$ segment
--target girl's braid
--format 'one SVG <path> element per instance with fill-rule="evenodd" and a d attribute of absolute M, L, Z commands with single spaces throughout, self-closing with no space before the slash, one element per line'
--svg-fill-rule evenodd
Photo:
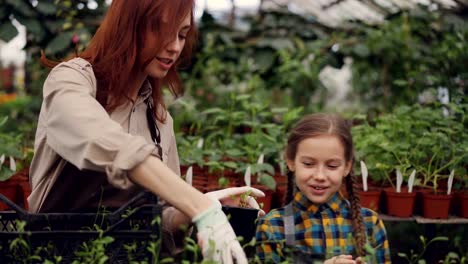
<path fill-rule="evenodd" d="M 363 218 L 361 212 L 361 208 L 359 196 L 357 195 L 357 191 L 355 185 L 355 179 L 352 172 L 345 178 L 345 182 L 349 201 L 350 201 L 351 211 L 352 224 L 354 232 L 354 235 L 356 243 L 356 253 L 360 256 L 364 256 L 366 255 L 365 251 L 366 235 L 364 227 Z"/>

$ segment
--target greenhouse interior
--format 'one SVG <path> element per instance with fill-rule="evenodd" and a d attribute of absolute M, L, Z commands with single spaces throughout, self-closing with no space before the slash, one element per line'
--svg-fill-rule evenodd
<path fill-rule="evenodd" d="M 0 0 L 0 263 L 444 263 L 468 263 L 468 0 L 37 0 Z"/>

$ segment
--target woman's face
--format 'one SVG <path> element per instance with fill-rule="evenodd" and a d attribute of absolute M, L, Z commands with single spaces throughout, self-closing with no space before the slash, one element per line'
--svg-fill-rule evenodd
<path fill-rule="evenodd" d="M 334 194 L 340 190 L 343 178 L 349 174 L 351 167 L 351 162 L 345 161 L 345 151 L 342 143 L 339 138 L 333 135 L 323 135 L 307 138 L 299 143 L 295 159 L 293 160 L 287 160 L 287 164 L 290 170 L 294 172 L 296 184 L 301 192 L 312 202 L 316 204 L 322 204 L 327 202 Z"/>
<path fill-rule="evenodd" d="M 191 14 L 188 14 L 184 19 L 177 31 L 177 36 L 168 36 L 172 38 L 169 44 L 164 47 L 150 62 L 146 67 L 144 71 L 148 75 L 153 78 L 159 79 L 164 78 L 171 67 L 172 67 L 179 57 L 185 45 L 186 38 L 191 26 Z M 154 43 L 155 39 L 153 35 L 150 35 L 148 39 L 149 45 L 147 45 L 151 47 L 151 43 Z"/>

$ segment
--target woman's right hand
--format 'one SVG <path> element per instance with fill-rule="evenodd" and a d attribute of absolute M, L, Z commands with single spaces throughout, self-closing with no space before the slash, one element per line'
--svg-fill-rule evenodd
<path fill-rule="evenodd" d="M 236 263 L 241 264 L 247 264 L 248 262 L 245 254 L 226 216 L 221 209 L 221 204 L 216 200 L 210 208 L 193 218 L 192 221 L 196 224 L 198 231 L 198 243 L 202 249 L 202 253 L 205 260 L 213 261 L 217 263 L 230 264 L 234 263 L 233 259 L 236 259 Z"/>
<path fill-rule="evenodd" d="M 265 212 L 261 209 L 258 203 L 254 197 L 263 197 L 266 195 L 260 190 L 252 187 L 246 186 L 241 187 L 233 187 L 215 191 L 205 193 L 205 196 L 207 196 L 211 199 L 220 201 L 221 205 L 225 205 L 239 207 L 241 202 L 245 204 L 250 208 L 258 209 L 259 211 L 258 216 L 264 216 Z M 247 196 L 243 196 L 247 194 Z"/>
<path fill-rule="evenodd" d="M 221 209 L 221 205 L 219 201 L 206 196 L 185 182 L 157 158 L 153 156 L 149 156 L 145 161 L 131 170 L 130 175 L 132 181 L 158 195 L 163 199 L 193 220 L 192 221 L 197 226 L 199 243 L 202 248 L 203 257 L 207 260 L 212 260 L 218 263 L 232 263 L 235 258 L 239 264 L 248 264 L 247 259 L 226 216 Z"/>

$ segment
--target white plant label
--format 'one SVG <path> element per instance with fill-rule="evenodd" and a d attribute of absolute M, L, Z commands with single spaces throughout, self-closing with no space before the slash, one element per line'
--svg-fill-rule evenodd
<path fill-rule="evenodd" d="M 248 166 L 245 172 L 244 179 L 245 184 L 250 187 L 251 185 L 251 170 L 250 166 Z"/>
<path fill-rule="evenodd" d="M 16 164 L 14 159 L 11 155 L 9 158 L 10 160 L 10 170 L 16 172 Z"/>
<path fill-rule="evenodd" d="M 451 170 L 451 172 L 448 179 L 447 194 L 448 196 L 449 194 L 450 196 L 452 187 L 454 175 L 454 170 Z"/>
<path fill-rule="evenodd" d="M 363 185 L 363 190 L 367 192 L 368 188 L 367 183 L 368 171 L 366 166 L 364 162 L 365 161 L 360 161 L 361 168 L 361 172 Z"/>
<path fill-rule="evenodd" d="M 192 185 L 193 173 L 193 169 L 191 165 L 187 170 L 185 180 L 186 178 L 186 182 L 191 185 Z"/>
<path fill-rule="evenodd" d="M 3 153 L 0 157 L 0 164 L 1 166 L 4 162 L 5 160 L 5 156 Z"/>
<path fill-rule="evenodd" d="M 204 143 L 204 139 L 202 138 L 200 138 L 197 143 L 197 148 L 201 149 L 202 148 Z"/>
<path fill-rule="evenodd" d="M 408 184 L 408 193 L 411 193 L 413 188 L 414 180 L 415 180 L 416 170 L 413 170 L 409 177 Z"/>
<path fill-rule="evenodd" d="M 257 164 L 263 164 L 264 160 L 264 154 L 262 153 L 259 157 L 257 161 Z"/>
<path fill-rule="evenodd" d="M 400 170 L 401 169 L 397 169 L 396 174 L 397 177 L 396 178 L 397 181 L 396 186 L 396 192 L 399 193 L 401 192 L 401 187 L 403 180 L 402 174 Z"/>

